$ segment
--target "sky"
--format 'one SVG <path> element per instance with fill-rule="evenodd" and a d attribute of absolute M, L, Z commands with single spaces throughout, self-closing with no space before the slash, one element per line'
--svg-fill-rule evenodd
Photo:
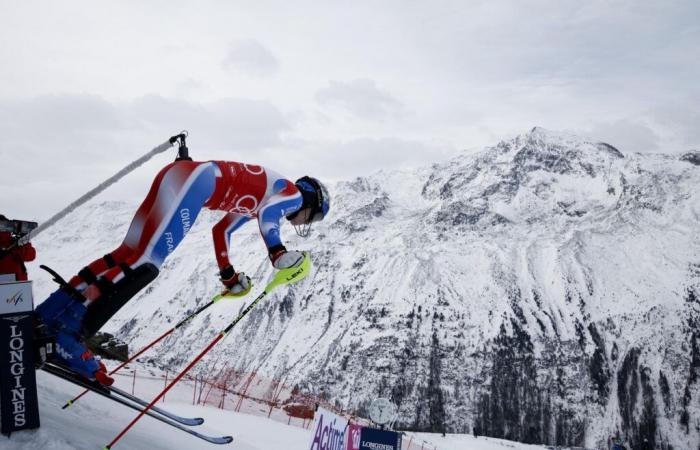
<path fill-rule="evenodd" d="M 327 181 L 349 179 L 382 170 L 420 166 L 472 152 L 537 127 L 571 132 L 610 143 L 622 151 L 679 153 L 700 147 L 700 1 L 518 1 L 265 1 L 62 1 L 0 0 L 0 191 L 0 213 L 12 218 L 44 220 L 172 135 L 186 128 L 191 155 L 198 160 L 221 159 L 263 164 L 292 179 L 308 174 Z M 159 156 L 104 193 L 100 198 L 138 201 L 145 195 L 156 172 L 174 157 L 174 151 Z"/>

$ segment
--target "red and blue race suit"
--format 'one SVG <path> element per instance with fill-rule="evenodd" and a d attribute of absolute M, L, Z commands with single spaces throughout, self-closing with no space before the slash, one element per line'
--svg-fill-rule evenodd
<path fill-rule="evenodd" d="M 219 161 L 196 162 L 190 161 L 177 161 L 167 166 L 157 175 L 147 196 L 137 211 L 122 244 L 110 254 L 112 259 L 100 258 L 87 266 L 93 275 L 117 283 L 124 275 L 124 264 L 132 268 L 148 262 L 159 268 L 168 255 L 174 251 L 190 229 L 202 208 L 225 211 L 226 215 L 212 228 L 217 263 L 221 271 L 232 264 L 229 259 L 229 243 L 231 234 L 251 219 L 257 219 L 260 231 L 270 254 L 283 249 L 279 229 L 282 218 L 299 210 L 302 205 L 302 197 L 295 184 L 275 172 L 260 166 L 237 162 Z M 71 279 L 71 285 L 82 291 L 89 285 L 80 275 Z"/>
<path fill-rule="evenodd" d="M 88 317 L 97 318 L 93 323 L 101 324 L 110 317 L 145 284 L 129 290 L 127 286 L 136 282 L 129 278 L 137 268 L 154 266 L 156 271 L 181 242 L 192 226 L 202 208 L 225 211 L 225 215 L 212 229 L 217 262 L 221 270 L 233 271 L 229 258 L 229 240 L 232 233 L 249 220 L 256 218 L 263 238 L 271 256 L 283 249 L 279 229 L 282 218 L 302 208 L 303 198 L 294 183 L 263 167 L 236 162 L 212 161 L 203 162 L 177 161 L 163 168 L 155 179 L 147 196 L 136 212 L 123 243 L 116 250 L 92 262 L 71 279 L 70 285 L 82 294 L 80 303 L 68 290 L 61 288 L 50 295 L 36 310 L 38 317 L 56 336 L 56 356 L 61 363 L 87 378 L 97 378 L 106 371 L 86 348 L 81 337 L 87 330 L 85 322 Z M 99 285 L 118 286 L 121 279 L 126 283 L 124 292 L 103 296 Z M 103 374 L 101 383 L 109 376 Z"/>

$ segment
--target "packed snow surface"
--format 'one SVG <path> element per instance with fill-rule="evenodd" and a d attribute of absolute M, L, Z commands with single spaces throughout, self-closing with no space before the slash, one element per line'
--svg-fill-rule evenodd
<path fill-rule="evenodd" d="M 302 450 L 309 449 L 313 430 L 291 426 L 262 417 L 208 407 L 194 406 L 182 402 L 168 401 L 158 405 L 184 416 L 205 418 L 205 423 L 193 429 L 212 435 L 231 435 L 235 438 L 231 444 L 220 446 L 207 443 L 146 416 L 122 439 L 112 448 L 135 450 L 212 450 L 216 449 L 249 450 Z M 0 436 L 0 448 L 10 450 L 100 450 L 115 437 L 121 429 L 133 419 L 137 413 L 100 396 L 89 394 L 70 408 L 62 411 L 61 406 L 69 399 L 80 392 L 80 388 L 40 371 L 38 377 L 41 418 L 41 429 L 14 433 L 10 439 Z M 543 447 L 520 444 L 500 440 L 462 435 L 450 435 L 444 436 L 421 433 L 419 439 L 432 443 L 437 450 L 535 450 Z"/>

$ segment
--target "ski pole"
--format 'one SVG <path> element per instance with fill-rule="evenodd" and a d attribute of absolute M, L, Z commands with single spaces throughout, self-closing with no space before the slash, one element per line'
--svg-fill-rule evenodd
<path fill-rule="evenodd" d="M 177 375 L 170 383 L 107 445 L 103 449 L 109 450 L 169 391 L 181 379 L 220 341 L 226 336 L 237 323 L 265 297 L 277 287 L 284 284 L 296 283 L 307 276 L 311 268 L 311 260 L 309 255 L 305 252 L 304 259 L 300 266 L 278 271 L 271 282 L 265 288 L 259 296 L 247 307 L 223 330 L 218 334 L 216 338 L 207 345 L 204 350 L 191 361 L 184 370 Z"/>
<path fill-rule="evenodd" d="M 179 328 L 183 326 L 199 314 L 223 298 L 228 298 L 225 296 L 217 295 L 213 300 L 204 305 L 194 312 L 182 320 L 172 328 L 168 330 L 156 339 L 144 347 L 110 372 L 109 375 L 112 375 L 128 364 L 133 361 Z M 91 392 L 87 389 L 66 403 L 61 409 L 65 409 L 69 407 L 88 392 Z"/>

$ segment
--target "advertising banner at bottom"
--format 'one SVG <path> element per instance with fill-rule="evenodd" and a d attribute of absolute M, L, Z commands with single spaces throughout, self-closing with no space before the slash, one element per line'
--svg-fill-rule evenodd
<path fill-rule="evenodd" d="M 351 423 L 348 425 L 347 438 L 347 443 L 346 450 L 359 450 L 360 446 L 362 425 Z"/>
<path fill-rule="evenodd" d="M 329 411 L 322 408 L 318 408 L 314 416 L 314 432 L 309 450 L 344 450 L 345 444 L 345 435 L 347 428 L 348 420 Z"/>
<path fill-rule="evenodd" d="M 362 428 L 361 431 L 359 450 L 401 450 L 402 442 L 401 435 L 397 432 L 385 430 L 369 428 Z"/>

